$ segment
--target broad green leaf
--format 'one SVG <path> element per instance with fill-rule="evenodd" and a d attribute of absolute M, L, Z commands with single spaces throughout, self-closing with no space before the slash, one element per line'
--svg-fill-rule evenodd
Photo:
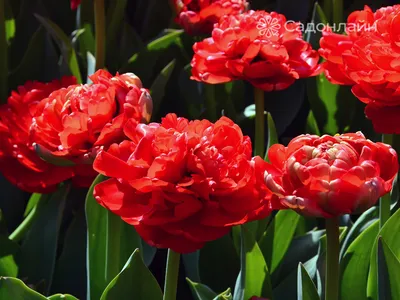
<path fill-rule="evenodd" d="M 155 253 L 154 249 L 146 245 L 141 240 L 134 227 L 121 220 L 119 216 L 113 214 L 103 207 L 94 199 L 93 192 L 95 186 L 106 178 L 100 174 L 93 183 L 87 195 L 86 202 L 86 215 L 88 232 L 87 261 L 88 285 L 88 299 L 99 299 L 103 291 L 110 282 L 120 271 L 134 249 L 139 248 L 145 256 L 146 263 L 150 263 Z"/>
<path fill-rule="evenodd" d="M 400 258 L 400 209 L 394 213 L 381 229 L 378 236 L 381 236 L 391 250 L 392 250 L 395 257 Z M 370 270 L 368 278 L 367 292 L 367 296 L 372 300 L 380 300 L 378 296 L 378 273 L 377 258 L 378 238 L 376 238 L 372 250 L 370 254 Z"/>
<path fill-rule="evenodd" d="M 18 255 L 18 264 L 20 268 L 18 276 L 22 278 L 26 278 L 26 282 L 33 284 L 37 284 L 43 282 L 45 294 L 47 295 L 50 289 L 52 283 L 59 239 L 59 232 L 62 220 L 65 203 L 70 187 L 69 183 L 60 184 L 60 187 L 50 196 L 48 201 L 44 203 L 40 209 L 37 217 L 22 243 L 21 250 Z"/>
<path fill-rule="evenodd" d="M 0 299 L 9 300 L 46 300 L 47 298 L 26 286 L 20 279 L 9 277 L 0 277 Z"/>
<path fill-rule="evenodd" d="M 386 243 L 382 237 L 379 237 L 378 240 L 377 262 L 378 266 L 378 280 L 379 284 L 378 286 L 379 300 L 383 300 L 400 299 L 400 287 L 399 283 L 400 277 L 400 261 Z"/>
<path fill-rule="evenodd" d="M 259 241 L 258 243 L 268 267 L 270 273 L 273 275 L 276 270 L 282 261 L 292 241 L 300 216 L 299 214 L 292 210 L 280 210 L 276 215 L 268 227 L 267 230 Z"/>
<path fill-rule="evenodd" d="M 362 214 L 362 215 L 358 217 L 357 221 L 353 224 L 345 238 L 342 244 L 340 255 L 342 258 L 344 254 L 351 243 L 359 236 L 362 231 L 369 227 L 369 226 L 373 221 L 377 219 L 378 215 L 378 211 L 377 207 L 374 206 L 369 209 Z"/>
<path fill-rule="evenodd" d="M 228 288 L 228 289 L 219 295 L 214 298 L 213 300 L 232 300 L 233 298 L 233 296 L 230 288 Z"/>
<path fill-rule="evenodd" d="M 298 300 L 318 300 L 320 299 L 316 288 L 313 282 L 308 273 L 304 267 L 303 264 L 299 263 L 298 270 L 298 277 L 297 286 Z"/>
<path fill-rule="evenodd" d="M 192 253 L 187 254 L 183 254 L 181 255 L 182 259 L 182 262 L 185 269 L 185 273 L 187 277 L 187 279 L 190 279 L 195 282 L 200 282 L 199 260 L 200 254 L 200 250 L 197 251 Z"/>
<path fill-rule="evenodd" d="M 187 281 L 192 292 L 192 294 L 194 298 L 194 300 L 207 300 L 214 299 L 218 295 L 207 286 L 203 284 L 191 281 L 189 278 L 186 278 Z"/>
<path fill-rule="evenodd" d="M 166 66 L 164 68 L 157 77 L 154 81 L 150 89 L 150 91 L 153 103 L 153 111 L 152 115 L 154 116 L 158 116 L 158 113 L 162 103 L 165 93 L 165 89 L 174 69 L 176 62 L 175 58 Z"/>
<path fill-rule="evenodd" d="M 366 299 L 367 280 L 370 263 L 371 251 L 375 240 L 379 230 L 379 221 L 375 221 L 371 226 L 360 234 L 350 245 L 344 255 L 341 262 L 341 268 L 342 272 L 340 290 L 341 300 Z"/>
<path fill-rule="evenodd" d="M 162 292 L 156 280 L 144 263 L 138 249 L 136 249 L 126 263 L 122 270 L 110 283 L 106 288 L 101 296 L 100 300 L 105 300 L 107 299 L 112 300 L 116 299 L 121 300 L 130 300 L 133 296 L 137 299 L 148 299 L 161 300 L 163 296 Z"/>
<path fill-rule="evenodd" d="M 64 59 L 69 67 L 72 75 L 76 77 L 78 83 L 82 83 L 82 80 L 76 55 L 75 51 L 70 40 L 58 25 L 47 19 L 39 15 L 35 14 L 35 16 L 51 35 L 58 45 L 62 54 Z"/>
<path fill-rule="evenodd" d="M 75 295 L 77 298 L 82 299 L 86 298 L 86 288 L 84 288 L 82 284 L 86 281 L 86 234 L 86 223 L 84 211 L 83 209 L 79 209 L 67 230 L 63 242 L 63 247 L 59 257 L 56 263 L 52 286 L 50 293 L 53 294 L 60 292 L 60 291 Z M 84 200 L 80 198 L 79 200 Z"/>
<path fill-rule="evenodd" d="M 224 237 L 207 243 L 200 251 L 199 258 L 199 270 L 201 282 L 211 288 L 216 292 L 220 292 L 224 290 L 228 287 L 234 287 L 236 278 L 240 268 L 240 262 L 239 257 L 234 247 L 233 241 L 229 235 L 225 235 Z M 214 279 L 218 277 L 218 281 Z M 225 249 L 222 252 L 221 249 Z"/>
<path fill-rule="evenodd" d="M 307 119 L 306 129 L 306 133 L 318 135 L 321 135 L 320 130 L 319 130 L 317 122 L 312 111 L 310 111 L 308 116 Z"/>
<path fill-rule="evenodd" d="M 115 49 L 111 47 L 116 44 L 115 39 L 118 35 L 121 30 L 123 23 L 124 14 L 126 13 L 127 0 L 121 0 L 117 1 L 112 1 L 109 6 L 107 10 L 107 34 L 106 32 L 107 40 L 107 54 L 111 50 Z"/>
<path fill-rule="evenodd" d="M 0 276 L 16 277 L 18 273 L 18 267 L 16 263 L 15 264 L 14 256 L 15 254 L 18 250 L 18 245 L 10 240 L 4 235 L 0 234 Z"/>
<path fill-rule="evenodd" d="M 134 70 L 135 74 L 139 76 L 143 82 L 147 82 L 150 78 L 153 72 L 154 67 L 160 54 L 164 52 L 173 45 L 176 45 L 179 40 L 181 35 L 183 34 L 183 30 L 175 30 L 173 31 L 167 32 L 161 37 L 154 40 L 148 44 L 144 49 L 139 52 L 134 54 L 128 61 L 128 64 L 121 68 L 120 73 L 128 72 Z"/>
<path fill-rule="evenodd" d="M 79 45 L 79 52 L 81 57 L 85 57 L 88 52 L 93 53 L 95 52 L 95 38 L 94 38 L 91 24 L 84 24 L 83 28 L 76 31 L 75 35 L 72 40 L 73 45 L 74 44 L 78 43 Z"/>
<path fill-rule="evenodd" d="M 274 121 L 270 113 L 267 113 L 268 131 L 268 140 L 267 147 L 264 159 L 265 160 L 269 162 L 268 155 L 268 151 L 272 145 L 276 144 L 280 141 L 278 141 L 278 137 Z"/>
<path fill-rule="evenodd" d="M 272 289 L 269 271 L 262 253 L 252 233 L 247 230 L 243 227 L 241 227 L 241 269 L 236 283 L 234 295 L 234 300 L 246 300 L 251 298 L 252 296 L 257 295 L 268 298 L 272 298 Z"/>
<path fill-rule="evenodd" d="M 313 231 L 301 236 L 296 237 L 292 240 L 288 250 L 283 260 L 279 269 L 278 277 L 276 281 L 281 282 L 292 273 L 295 280 L 296 280 L 298 263 L 300 262 L 305 263 L 309 261 L 315 257 L 318 253 L 320 243 L 320 239 L 326 231 L 320 230 L 318 231 Z M 303 249 L 300 252 L 299 249 Z"/>
<path fill-rule="evenodd" d="M 79 299 L 71 295 L 67 294 L 56 294 L 54 295 L 53 295 L 47 298 L 47 299 L 52 300 L 79 300 Z"/>

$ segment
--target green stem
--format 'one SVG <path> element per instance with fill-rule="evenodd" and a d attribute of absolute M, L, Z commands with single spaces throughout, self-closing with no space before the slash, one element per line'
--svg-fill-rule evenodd
<path fill-rule="evenodd" d="M 104 0 L 94 0 L 95 27 L 95 34 L 96 46 L 95 50 L 96 66 L 96 70 L 104 68 L 105 64 L 105 40 L 106 36 L 105 25 L 105 15 Z"/>
<path fill-rule="evenodd" d="M 0 103 L 6 103 L 8 94 L 8 45 L 6 35 L 6 28 L 5 9 L 6 9 L 4 0 L 0 0 Z"/>
<path fill-rule="evenodd" d="M 340 249 L 339 244 L 339 218 L 330 218 L 326 220 L 327 249 L 326 260 L 327 266 L 326 266 L 325 289 L 325 300 L 339 300 L 339 253 Z"/>
<path fill-rule="evenodd" d="M 205 102 L 207 118 L 212 122 L 214 122 L 217 120 L 216 95 L 216 86 L 212 84 L 206 84 L 204 85 L 205 93 Z"/>
<path fill-rule="evenodd" d="M 9 239 L 15 242 L 19 242 L 30 228 L 40 213 L 41 209 L 42 208 L 44 203 L 47 201 L 48 197 L 42 197 L 44 196 L 40 197 L 37 203 L 20 225 L 9 235 Z"/>
<path fill-rule="evenodd" d="M 177 287 L 179 268 L 180 258 L 180 254 L 173 251 L 173 250 L 169 249 L 168 251 L 166 271 L 165 278 L 164 291 L 164 295 L 163 300 L 176 300 Z"/>
<path fill-rule="evenodd" d="M 256 114 L 255 125 L 255 155 L 258 156 L 264 157 L 265 145 L 265 130 L 264 101 L 264 91 L 258 88 L 254 88 L 254 94 Z"/>
<path fill-rule="evenodd" d="M 337 25 L 339 25 L 343 20 L 343 0 L 333 0 L 333 23 Z"/>
<path fill-rule="evenodd" d="M 390 209 L 391 203 L 391 197 L 390 193 L 387 193 L 387 194 L 382 197 L 381 197 L 379 205 L 380 207 L 379 214 L 380 224 L 380 228 L 384 227 L 383 226 L 390 217 L 391 213 Z M 391 134 L 383 134 L 382 138 L 382 142 L 386 144 L 392 145 L 393 141 L 393 135 Z"/>

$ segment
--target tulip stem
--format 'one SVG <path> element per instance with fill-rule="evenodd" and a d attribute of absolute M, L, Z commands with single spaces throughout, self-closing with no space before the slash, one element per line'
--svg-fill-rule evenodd
<path fill-rule="evenodd" d="M 105 37 L 106 33 L 105 28 L 105 15 L 104 0 L 94 0 L 95 27 L 95 37 L 96 43 L 95 50 L 96 66 L 96 70 L 104 68 L 105 64 Z"/>
<path fill-rule="evenodd" d="M 19 226 L 9 235 L 9 239 L 15 242 L 19 242 L 30 228 L 40 213 L 41 209 L 48 198 L 46 195 L 41 195 L 41 196 L 36 204 L 31 210 L 27 216 Z"/>
<path fill-rule="evenodd" d="M 390 209 L 391 201 L 391 197 L 390 193 L 388 193 L 381 197 L 379 205 L 380 211 L 379 209 L 380 228 L 384 227 L 383 226 L 390 217 L 391 213 Z M 383 134 L 382 138 L 382 142 L 389 145 L 392 145 L 393 141 L 393 135 L 391 134 Z"/>
<path fill-rule="evenodd" d="M 216 86 L 212 84 L 206 84 L 204 85 L 205 93 L 205 102 L 206 114 L 209 121 L 214 122 L 217 120 L 217 116 L 216 97 Z"/>
<path fill-rule="evenodd" d="M 330 218 L 326 220 L 327 249 L 327 256 L 326 260 L 327 264 L 326 268 L 325 285 L 325 300 L 339 300 L 339 249 L 340 251 L 339 242 L 339 218 Z"/>
<path fill-rule="evenodd" d="M 166 270 L 164 288 L 164 295 L 163 300 L 176 300 L 177 287 L 179 268 L 180 258 L 180 254 L 170 249 L 168 249 L 167 263 Z"/>
<path fill-rule="evenodd" d="M 265 125 L 264 98 L 264 91 L 258 88 L 254 88 L 255 110 L 256 110 L 255 125 L 255 155 L 258 156 L 264 157 L 265 145 L 265 136 L 264 129 Z"/>

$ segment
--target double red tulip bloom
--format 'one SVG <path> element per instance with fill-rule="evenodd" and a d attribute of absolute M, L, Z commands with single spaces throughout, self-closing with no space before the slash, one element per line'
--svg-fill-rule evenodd
<path fill-rule="evenodd" d="M 400 63 L 400 5 L 382 8 L 373 13 L 370 8 L 365 7 L 364 11 L 357 11 L 349 16 L 347 28 L 362 29 L 351 32 L 347 31 L 347 35 L 335 34 L 329 31 L 325 32 L 321 42 L 320 54 L 326 59 L 325 68 L 328 79 L 334 83 L 354 85 L 352 91 L 361 101 L 367 104 L 365 111 L 366 115 L 372 122 L 376 131 L 382 133 L 400 133 L 400 125 L 398 118 L 400 111 Z"/>
<path fill-rule="evenodd" d="M 280 200 L 281 204 L 302 214 L 310 216 L 327 218 L 339 216 L 345 214 L 361 213 L 375 204 L 379 198 L 391 190 L 393 181 L 398 171 L 397 153 L 388 145 L 381 143 L 374 143 L 366 139 L 361 132 L 333 136 L 326 136 L 302 135 L 292 140 L 287 147 L 277 144 L 271 147 L 268 154 L 271 164 L 268 164 L 265 174 L 265 181 L 268 187 Z"/>
<path fill-rule="evenodd" d="M 175 0 L 171 0 L 177 11 L 176 22 L 182 26 L 188 34 L 195 35 L 208 34 L 212 31 L 214 24 L 218 22 L 221 17 L 225 15 L 236 15 L 245 11 L 248 4 L 245 0 Z"/>
<path fill-rule="evenodd" d="M 193 47 L 195 54 L 192 60 L 192 79 L 212 84 L 224 83 L 239 79 L 246 80 L 256 87 L 267 91 L 287 89 L 297 79 L 317 75 L 320 69 L 318 63 L 319 57 L 318 52 L 312 49 L 311 45 L 302 39 L 302 34 L 299 23 L 288 23 L 284 16 L 275 12 L 269 13 L 262 11 L 251 11 L 235 16 L 223 16 L 213 29 L 211 37 L 197 43 Z"/>
<path fill-rule="evenodd" d="M 49 83 L 32 82 L 30 81 L 19 87 L 17 91 L 12 92 L 7 104 L 0 106 L 0 172 L 12 183 L 16 185 L 23 190 L 30 192 L 48 192 L 54 189 L 55 185 L 73 176 L 73 171 L 69 168 L 60 168 L 47 163 L 37 156 L 30 142 L 30 129 L 33 117 L 36 113 L 38 103 L 44 98 L 48 97 L 53 91 L 76 84 L 76 79 L 73 77 L 64 77 L 60 81 L 56 80 Z"/>
<path fill-rule="evenodd" d="M 79 186 L 89 186 L 97 174 L 92 167 L 93 160 L 99 150 L 124 139 L 122 127 L 129 118 L 133 122 L 149 122 L 152 106 L 151 99 L 147 91 L 143 89 L 140 81 L 135 75 L 130 73 L 114 76 L 105 71 L 100 70 L 91 76 L 92 84 L 82 85 L 75 84 L 75 79 L 67 78 L 60 82 L 54 82 L 50 84 L 30 83 L 19 89 L 19 94 L 13 92 L 6 105 L 0 108 L 0 170 L 12 183 L 17 184 L 20 188 L 30 192 L 48 192 L 53 190 L 58 183 L 70 178 Z M 41 158 L 44 158 L 59 166 L 54 166 Z"/>
<path fill-rule="evenodd" d="M 261 158 L 251 158 L 252 147 L 249 137 L 243 135 L 240 128 L 229 119 L 224 116 L 214 124 L 206 120 L 189 122 L 186 118 L 178 118 L 173 114 L 169 114 L 162 120 L 161 124 L 153 123 L 146 125 L 130 121 L 125 125 L 124 132 L 129 139 L 119 144 L 112 144 L 107 151 L 100 152 L 94 163 L 95 171 L 112 178 L 97 185 L 94 191 L 95 197 L 99 203 L 122 218 L 126 222 L 134 226 L 143 239 L 151 245 L 161 248 L 169 248 L 181 253 L 192 252 L 200 248 L 208 241 L 217 239 L 228 233 L 231 226 L 266 217 L 271 211 L 270 193 L 264 184 L 263 175 L 266 166 Z"/>

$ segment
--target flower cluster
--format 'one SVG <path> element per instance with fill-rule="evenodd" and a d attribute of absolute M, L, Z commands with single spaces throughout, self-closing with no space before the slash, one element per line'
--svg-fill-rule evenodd
<path fill-rule="evenodd" d="M 367 5 L 363 11 L 357 11 L 351 14 L 348 19 L 348 24 L 365 24 L 369 25 L 358 27 L 369 29 L 356 32 L 348 32 L 348 36 L 333 33 L 328 30 L 324 33 L 320 43 L 321 45 L 320 53 L 327 61 L 324 67 L 328 79 L 334 83 L 353 85 L 352 91 L 361 101 L 367 104 L 365 111 L 366 115 L 372 122 L 376 131 L 383 133 L 400 133 L 400 125 L 397 119 L 400 112 L 400 81 L 399 70 L 400 44 L 399 40 L 400 32 L 399 28 L 400 20 L 400 5 L 378 9 L 374 14 Z"/>
<path fill-rule="evenodd" d="M 95 156 L 100 149 L 123 139 L 122 127 L 127 120 L 138 122 L 144 122 L 149 121 L 152 108 L 152 102 L 147 90 L 143 89 L 140 80 L 135 75 L 130 73 L 114 76 L 107 72 L 100 70 L 91 76 L 92 84 L 77 85 L 74 78 L 67 78 L 47 84 L 29 82 L 11 95 L 7 103 L 0 108 L 0 170 L 9 180 L 23 189 L 30 192 L 48 192 L 53 190 L 58 183 L 70 178 L 79 186 L 89 186 L 96 175 L 91 165 Z M 63 166 L 56 166 L 40 158 L 37 153 L 41 156 Z"/>
<path fill-rule="evenodd" d="M 320 70 L 318 62 L 319 58 L 318 52 L 312 49 L 311 45 L 303 40 L 301 31 L 298 23 L 287 23 L 285 16 L 274 12 L 270 13 L 263 11 L 250 11 L 240 15 L 229 15 L 223 16 L 213 29 L 211 37 L 194 44 L 193 49 L 195 53 L 191 63 L 192 67 L 192 79 L 212 84 L 228 82 L 233 80 L 242 79 L 263 90 L 268 91 L 285 89 L 294 83 L 296 79 L 317 75 Z M 267 34 L 263 27 L 267 19 L 274 20 L 274 34 Z"/>
<path fill-rule="evenodd" d="M 112 144 L 108 150 L 100 152 L 94 163 L 95 170 L 104 175 L 112 178 L 97 185 L 94 191 L 97 201 L 106 208 L 121 216 L 124 221 L 135 226 L 138 233 L 151 245 L 163 248 L 170 248 L 181 253 L 192 252 L 202 247 L 205 242 L 217 239 L 228 233 L 230 227 L 266 217 L 273 208 L 270 199 L 271 195 L 264 184 L 263 175 L 265 164 L 261 157 L 251 158 L 252 149 L 249 137 L 243 135 L 240 128 L 229 119 L 224 116 L 214 124 L 206 120 L 189 121 L 170 113 L 160 122 L 147 125 L 129 122 L 125 125 L 124 132 L 129 139 L 119 144 Z"/>

